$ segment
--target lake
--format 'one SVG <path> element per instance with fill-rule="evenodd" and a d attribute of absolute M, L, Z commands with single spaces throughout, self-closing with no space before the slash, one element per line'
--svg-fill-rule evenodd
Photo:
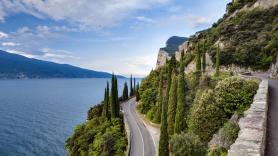
<path fill-rule="evenodd" d="M 90 107 L 100 102 L 103 98 L 105 85 L 108 79 L 30 79 L 28 80 L 0 80 L 0 155 L 7 156 L 63 156 L 67 154 L 64 145 L 65 140 L 73 133 L 74 128 L 76 125 L 85 121 L 87 116 L 87 112 Z M 129 85 L 129 79 L 118 79 L 119 87 L 119 95 L 121 95 L 124 82 L 127 81 Z"/>

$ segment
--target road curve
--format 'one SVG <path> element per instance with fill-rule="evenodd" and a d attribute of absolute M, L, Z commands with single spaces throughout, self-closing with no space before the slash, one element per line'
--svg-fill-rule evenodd
<path fill-rule="evenodd" d="M 278 115 L 278 80 L 274 80 L 270 79 L 269 82 L 269 101 L 270 99 L 268 114 L 268 119 L 267 136 L 266 155 L 267 156 L 278 156 Z"/>
<path fill-rule="evenodd" d="M 136 105 L 135 98 L 133 98 L 127 101 L 128 102 L 123 103 L 122 108 L 123 106 L 124 115 L 128 123 L 130 131 L 130 140 L 131 144 L 130 151 L 130 156 L 155 156 L 155 148 L 154 143 L 150 134 L 145 126 L 143 122 L 137 115 L 135 109 Z"/>

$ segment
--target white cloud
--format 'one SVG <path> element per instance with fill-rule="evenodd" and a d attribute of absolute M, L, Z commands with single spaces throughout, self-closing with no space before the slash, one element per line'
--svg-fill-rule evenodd
<path fill-rule="evenodd" d="M 139 21 L 150 23 L 154 23 L 155 21 L 152 19 L 147 17 L 141 16 L 139 16 L 135 18 Z"/>
<path fill-rule="evenodd" d="M 9 49 L 5 51 L 7 51 L 7 52 L 20 55 L 30 58 L 36 58 L 36 55 L 31 54 L 27 52 L 21 51 L 19 50 Z"/>
<path fill-rule="evenodd" d="M 22 34 L 29 32 L 30 32 L 30 31 L 29 27 L 23 26 L 25 27 L 22 27 L 18 28 L 17 33 Z"/>
<path fill-rule="evenodd" d="M 20 44 L 19 43 L 9 42 L 4 42 L 3 41 L 2 46 L 19 46 Z"/>
<path fill-rule="evenodd" d="M 8 38 L 8 34 L 4 33 L 5 32 L 0 32 L 0 38 Z"/>
<path fill-rule="evenodd" d="M 185 17 L 187 24 L 188 22 L 191 26 L 195 27 L 199 27 L 210 23 L 211 21 L 209 18 L 200 16 L 190 15 L 186 15 Z"/>
<path fill-rule="evenodd" d="M 142 9 L 148 9 L 155 5 L 159 5 L 167 3 L 170 0 L 83 0 L 81 1 L 71 0 L 12 0 L 0 0 L 0 19 L 3 19 L 11 13 L 16 12 L 23 12 L 38 17 L 38 18 L 49 17 L 55 20 L 68 20 L 79 24 L 84 27 L 93 26 L 94 28 L 109 27 L 116 24 L 123 19 L 131 15 L 132 12 Z"/>

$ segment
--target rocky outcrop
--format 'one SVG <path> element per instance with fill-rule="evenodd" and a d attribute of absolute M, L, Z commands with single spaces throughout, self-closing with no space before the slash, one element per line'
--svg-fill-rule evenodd
<path fill-rule="evenodd" d="M 278 1 L 276 0 L 258 0 L 253 6 L 253 8 L 257 7 L 268 8 L 278 4 Z"/>
<path fill-rule="evenodd" d="M 158 54 L 156 66 L 156 70 L 157 69 L 165 64 L 168 59 L 170 59 L 170 55 L 165 51 L 161 49 L 160 50 Z"/>
<path fill-rule="evenodd" d="M 240 129 L 239 135 L 234 144 L 232 144 L 229 151 L 228 152 L 228 156 L 264 156 L 265 149 L 266 131 L 267 127 L 266 125 L 267 121 L 268 103 L 268 80 L 263 80 L 260 84 L 259 88 L 256 95 L 255 96 L 253 102 L 248 110 L 244 112 L 244 117 L 240 119 L 239 123 Z"/>

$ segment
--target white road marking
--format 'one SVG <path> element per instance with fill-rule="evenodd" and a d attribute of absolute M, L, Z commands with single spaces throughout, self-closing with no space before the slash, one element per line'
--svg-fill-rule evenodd
<path fill-rule="evenodd" d="M 139 132 L 140 132 L 142 142 L 143 148 L 143 156 L 145 155 L 144 148 L 144 141 L 142 133 L 136 121 L 132 115 L 131 115 L 134 120 L 135 120 L 136 124 L 137 127 Z M 128 102 L 129 106 L 129 110 L 131 110 L 131 108 L 130 105 L 131 107 L 130 103 L 132 102 Z M 130 111 L 130 113 L 131 113 L 131 112 Z"/>

